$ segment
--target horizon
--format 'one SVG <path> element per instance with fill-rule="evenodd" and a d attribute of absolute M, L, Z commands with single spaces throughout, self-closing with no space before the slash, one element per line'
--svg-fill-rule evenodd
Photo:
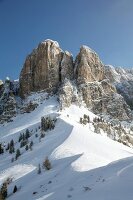
<path fill-rule="evenodd" d="M 94 50 L 99 56 L 102 62 L 106 65 L 111 65 L 115 67 L 122 67 L 125 69 L 129 69 L 133 68 L 133 61 L 132 57 L 133 47 L 133 29 L 132 24 L 133 14 L 132 12 L 133 4 L 132 0 L 102 0 L 98 3 L 97 0 L 73 0 L 69 1 L 61 0 L 54 1 L 50 0 L 42 1 L 44 0 L 22 0 L 24 1 L 16 0 L 12 0 L 12 2 L 8 0 L 0 0 L 0 25 L 1 29 L 0 46 L 1 57 L 0 62 L 0 79 L 4 80 L 8 76 L 12 79 L 18 79 L 27 55 L 31 53 L 33 49 L 37 47 L 39 43 L 49 38 L 59 43 L 61 49 L 69 51 L 74 57 L 78 54 L 81 45 L 85 45 Z"/>

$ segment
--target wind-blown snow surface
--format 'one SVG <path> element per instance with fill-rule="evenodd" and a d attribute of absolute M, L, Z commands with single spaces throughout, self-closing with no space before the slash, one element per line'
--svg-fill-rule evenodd
<path fill-rule="evenodd" d="M 9 185 L 8 190 L 9 195 L 8 199 L 13 200 L 21 200 L 25 199 L 30 200 L 42 200 L 46 199 L 51 200 L 64 200 L 68 199 L 79 200 L 86 200 L 90 199 L 97 200 L 126 200 L 124 199 L 133 200 L 133 150 L 125 146 L 110 139 L 104 135 L 96 134 L 91 123 L 85 126 L 81 125 L 79 122 L 79 118 L 85 114 L 89 115 L 92 120 L 95 115 L 87 110 L 86 108 L 73 105 L 69 108 L 59 112 L 58 102 L 57 102 L 56 97 L 52 97 L 44 101 L 37 107 L 37 109 L 31 113 L 20 115 L 15 118 L 13 122 L 4 125 L 0 127 L 0 137 L 1 141 L 6 143 L 13 138 L 16 143 L 16 148 L 19 147 L 18 139 L 20 132 L 22 133 L 27 127 L 33 133 L 30 139 L 34 141 L 33 150 L 25 151 L 25 148 L 20 149 L 22 154 L 17 161 L 11 162 L 12 155 L 7 152 L 0 156 L 0 184 L 8 177 L 13 177 L 13 182 Z M 45 115 L 53 115 L 58 117 L 56 124 L 55 129 L 47 132 L 46 136 L 39 143 L 39 139 L 35 137 L 36 129 L 40 124 L 41 117 Z M 52 163 L 52 169 L 48 171 L 42 170 L 42 174 L 37 174 L 37 169 L 39 162 L 41 165 L 47 155 Z M 13 194 L 11 193 L 15 184 L 20 188 L 17 193 Z"/>

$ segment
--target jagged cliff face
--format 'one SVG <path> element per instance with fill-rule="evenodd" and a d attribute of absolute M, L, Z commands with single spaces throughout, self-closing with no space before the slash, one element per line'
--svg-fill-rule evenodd
<path fill-rule="evenodd" d="M 0 84 L 0 123 L 4 123 L 6 120 L 7 122 L 11 121 L 11 118 L 15 116 L 16 116 L 17 112 L 17 107 L 16 98 L 15 98 L 18 93 L 18 83 L 17 81 L 13 81 L 13 82 L 8 79 L 6 79 L 4 83 Z"/>
<path fill-rule="evenodd" d="M 79 53 L 76 58 L 75 62 L 73 62 L 73 58 L 71 54 L 67 51 L 64 52 L 59 46 L 57 42 L 51 40 L 47 40 L 41 43 L 40 43 L 38 47 L 27 57 L 20 75 L 20 95 L 23 99 L 32 92 L 45 91 L 49 93 L 58 91 L 59 99 L 62 108 L 69 106 L 74 102 L 80 105 L 83 103 L 96 114 L 101 114 L 121 120 L 128 120 L 132 118 L 131 110 L 122 95 L 118 93 L 118 87 L 114 83 L 116 77 L 104 66 L 99 57 L 95 52 L 88 47 L 82 46 Z"/>
<path fill-rule="evenodd" d="M 108 65 L 110 66 L 105 66 L 106 77 L 108 77 L 113 85 L 115 85 L 116 88 L 118 93 L 122 95 L 124 98 L 124 99 L 130 107 L 132 110 L 133 108 L 133 70 L 131 69 L 124 69 L 120 67 L 114 68 L 115 67 Z"/>
<path fill-rule="evenodd" d="M 20 75 L 20 94 L 23 98 L 24 97 L 31 92 L 40 91 L 40 90 L 44 90 L 48 92 L 54 92 L 56 91 L 58 87 L 60 82 L 66 77 L 68 77 L 72 78 L 73 76 L 73 70 L 72 72 L 73 64 L 73 59 L 70 53 L 68 52 L 63 52 L 60 48 L 58 43 L 54 41 L 50 40 L 43 41 L 45 42 L 40 43 L 38 47 L 28 56 L 26 60 L 23 68 Z"/>
<path fill-rule="evenodd" d="M 23 97 L 30 93 L 31 92 L 43 90 L 54 90 L 57 88 L 60 78 L 60 68 L 62 57 L 63 56 L 62 51 L 57 43 L 53 41 L 48 40 L 39 44 L 39 46 L 27 57 L 23 68 L 20 75 L 20 93 L 22 97 Z"/>
<path fill-rule="evenodd" d="M 89 109 L 90 107 L 94 113 L 99 114 L 108 115 L 114 118 L 118 118 L 120 120 L 127 120 L 131 118 L 131 112 L 128 105 L 127 105 L 122 96 L 117 94 L 116 86 L 112 84 L 112 80 L 110 80 L 110 76 L 106 76 L 106 70 L 99 57 L 94 51 L 89 48 L 85 46 L 82 46 L 78 55 L 75 62 L 75 75 L 78 87 L 78 90 L 83 99 Z"/>
<path fill-rule="evenodd" d="M 95 52 L 88 47 L 84 46 L 82 46 L 78 55 L 75 62 L 75 75 L 78 83 L 81 84 L 87 83 L 90 82 L 99 81 L 103 80 L 104 76 L 104 69 L 103 65 L 98 56 Z"/>

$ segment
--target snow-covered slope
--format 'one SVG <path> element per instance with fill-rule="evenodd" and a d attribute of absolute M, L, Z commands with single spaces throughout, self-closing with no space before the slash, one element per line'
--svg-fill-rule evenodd
<path fill-rule="evenodd" d="M 11 122 L 1 126 L 0 129 L 0 140 L 6 145 L 13 137 L 15 144 L 15 149 L 19 148 L 19 144 L 18 140 L 20 133 L 22 133 L 28 128 L 33 135 L 28 139 L 34 143 L 32 151 L 26 151 L 24 147 L 20 149 L 22 155 L 15 161 L 11 163 L 11 159 L 16 153 L 10 154 L 7 152 L 0 156 L 0 184 L 9 177 L 13 177 L 13 182 L 8 187 L 8 200 L 21 200 L 25 199 L 32 200 L 42 200 L 46 199 L 51 200 L 63 200 L 68 199 L 79 200 L 81 199 L 86 200 L 90 199 L 97 200 L 126 200 L 124 199 L 132 200 L 133 174 L 132 176 L 133 166 L 133 150 L 130 148 L 110 139 L 104 134 L 100 135 L 95 133 L 92 123 L 88 123 L 86 126 L 79 123 L 79 119 L 85 114 L 90 116 L 91 122 L 95 116 L 95 115 L 87 110 L 86 108 L 73 105 L 63 111 L 59 111 L 59 106 L 56 97 L 51 97 L 47 100 L 41 101 L 39 106 L 32 112 L 19 115 Z M 36 134 L 40 135 L 40 129 L 38 128 L 40 125 L 41 117 L 46 115 L 57 116 L 57 121 L 53 130 L 47 132 L 45 137 L 40 140 L 35 136 Z M 38 164 L 42 164 L 46 157 L 48 156 L 52 166 L 51 170 L 47 171 L 43 169 L 41 174 L 37 174 Z M 11 193 L 15 184 L 20 189 L 14 194 Z"/>

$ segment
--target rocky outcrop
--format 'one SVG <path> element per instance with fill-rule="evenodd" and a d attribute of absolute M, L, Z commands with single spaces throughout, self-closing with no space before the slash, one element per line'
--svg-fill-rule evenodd
<path fill-rule="evenodd" d="M 15 90 L 13 86 L 13 81 L 12 83 L 8 77 L 5 81 L 5 83 L 3 83 L 1 91 L 0 100 L 0 123 L 4 123 L 5 121 L 8 122 L 10 121 L 12 117 L 16 116 L 17 105 L 16 100 L 14 94 L 16 94 Z"/>
<path fill-rule="evenodd" d="M 72 80 L 73 80 L 74 76 L 74 69 L 73 58 L 71 54 L 67 51 L 65 51 L 63 55 L 63 57 L 61 63 L 61 80 L 63 83 L 65 79 Z"/>
<path fill-rule="evenodd" d="M 133 70 L 131 69 L 124 69 L 120 67 L 116 67 L 116 68 L 112 66 L 108 65 L 109 66 L 105 66 L 105 71 L 106 76 L 116 88 L 118 93 L 122 95 L 124 98 L 124 99 L 128 105 L 129 105 L 132 110 L 133 108 Z"/>
<path fill-rule="evenodd" d="M 23 68 L 20 75 L 20 93 L 21 97 L 25 97 L 29 93 L 43 90 L 47 92 L 53 92 L 57 91 L 59 85 L 65 78 L 72 79 L 73 77 L 73 59 L 70 53 L 66 51 L 67 52 L 63 52 L 59 46 L 60 45 L 56 42 L 51 40 L 45 40 L 44 42 L 40 43 L 38 47 L 27 57 Z"/>
<path fill-rule="evenodd" d="M 103 80 L 104 76 L 104 69 L 103 65 L 98 56 L 95 52 L 88 47 L 84 46 L 82 46 L 78 55 L 76 58 L 75 65 L 75 74 L 78 84 L 81 84 L 90 82 L 99 81 Z"/>
<path fill-rule="evenodd" d="M 20 94 L 23 98 L 24 97 L 31 92 L 39 91 L 42 90 L 51 91 L 55 91 L 58 86 L 60 79 L 60 72 L 61 62 L 63 55 L 63 53 L 58 44 L 58 43 L 51 40 L 47 40 L 41 43 L 40 43 L 38 47 L 27 57 L 23 68 L 20 75 Z"/>
<path fill-rule="evenodd" d="M 117 94 L 117 91 L 115 85 L 113 85 L 109 78 L 109 76 L 106 76 L 106 72 L 104 66 L 95 52 L 89 48 L 85 46 L 81 47 L 80 51 L 76 59 L 75 66 L 75 75 L 78 87 L 79 92 L 83 98 L 84 102 L 86 103 L 87 107 L 91 109 L 94 113 L 98 114 L 107 115 L 120 120 L 127 120 L 131 118 L 132 117 L 130 108 L 129 107 L 121 96 Z"/>
<path fill-rule="evenodd" d="M 0 122 L 3 123 L 6 121 L 7 122 L 13 121 L 10 119 L 15 116 L 16 116 L 16 101 L 13 95 L 9 95 L 5 104 L 4 103 L 3 112 L 1 116 L 0 114 Z"/>
<path fill-rule="evenodd" d="M 64 107 L 68 107 L 73 103 L 80 105 L 81 103 L 81 99 L 78 94 L 77 88 L 74 82 L 69 80 L 70 79 L 65 79 L 63 84 L 62 85 L 59 90 L 59 100 L 61 109 L 66 108 Z"/>

